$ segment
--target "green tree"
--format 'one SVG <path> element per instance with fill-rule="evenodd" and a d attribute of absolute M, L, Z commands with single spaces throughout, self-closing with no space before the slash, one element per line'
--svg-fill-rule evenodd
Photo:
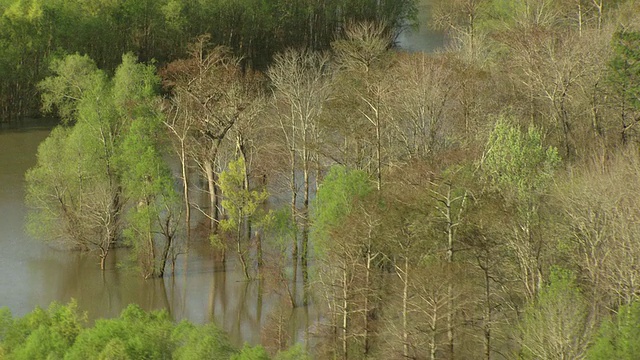
<path fill-rule="evenodd" d="M 624 30 L 620 30 L 615 33 L 613 37 L 613 55 L 609 65 L 610 72 L 609 81 L 612 87 L 618 103 L 621 125 L 621 139 L 624 144 L 640 119 L 640 31 Z"/>
<path fill-rule="evenodd" d="M 526 309 L 520 324 L 521 338 L 521 354 L 524 359 L 577 359 L 583 357 L 590 337 L 591 326 L 589 317 L 588 306 L 581 292 L 575 282 L 575 276 L 568 271 L 556 268 L 551 271 L 549 284 L 543 287 L 536 300 L 530 303 Z"/>
<path fill-rule="evenodd" d="M 250 276 L 246 256 L 248 249 L 242 243 L 251 239 L 243 239 L 242 225 L 251 220 L 260 223 L 265 219 L 265 215 L 260 213 L 260 208 L 269 196 L 268 192 L 264 189 L 261 191 L 247 189 L 245 184 L 246 172 L 245 162 L 244 158 L 240 157 L 235 161 L 231 161 L 228 165 L 228 169 L 224 171 L 220 174 L 219 184 L 224 197 L 221 204 L 227 213 L 227 218 L 220 222 L 222 230 L 233 232 L 236 240 L 236 251 L 242 265 L 245 277 L 249 280 Z M 258 249 L 258 255 L 261 257 L 261 249 Z M 258 263 L 263 262 L 260 257 Z"/>
<path fill-rule="evenodd" d="M 359 319 L 369 319 L 372 306 L 368 302 L 373 298 L 372 271 L 377 268 L 373 260 L 380 257 L 372 244 L 377 228 L 377 223 L 374 216 L 367 217 L 366 207 L 358 205 L 373 191 L 373 184 L 366 173 L 360 170 L 350 170 L 341 166 L 333 166 L 319 187 L 312 211 L 313 228 L 312 235 L 315 252 L 315 273 L 322 298 L 328 312 L 328 325 L 334 347 L 329 351 L 340 358 L 346 359 L 352 354 L 366 354 L 370 352 L 368 332 L 371 328 L 366 321 L 362 324 Z M 361 220 L 361 216 L 371 221 Z M 363 334 L 362 342 L 359 334 Z"/>
<path fill-rule="evenodd" d="M 515 209 L 511 233 L 508 237 L 509 244 L 519 263 L 521 280 L 528 298 L 532 300 L 543 285 L 544 257 L 545 241 L 539 230 L 542 219 L 541 209 L 544 203 L 544 197 L 548 192 L 554 172 L 560 162 L 557 150 L 553 147 L 544 147 L 540 131 L 531 125 L 527 132 L 523 132 L 508 119 L 500 117 L 489 137 L 481 164 L 485 178 L 489 185 L 503 197 L 507 208 Z"/>
<path fill-rule="evenodd" d="M 118 166 L 121 170 L 122 184 L 125 195 L 132 203 L 128 210 L 128 222 L 124 233 L 129 243 L 133 248 L 139 265 L 145 278 L 153 276 L 163 277 L 178 227 L 179 209 L 179 196 L 174 188 L 173 179 L 167 164 L 162 158 L 161 148 L 163 119 L 157 105 L 156 90 L 159 85 L 159 80 L 153 67 L 137 63 L 133 55 L 125 55 L 121 66 L 117 70 L 114 77 L 113 98 L 120 115 L 130 122 L 127 132 L 122 137 L 119 152 Z M 160 240 L 155 234 L 160 234 Z"/>
<path fill-rule="evenodd" d="M 285 350 L 278 352 L 273 360 L 310 360 L 311 358 L 308 353 L 304 350 L 303 345 L 297 344 Z"/>
<path fill-rule="evenodd" d="M 241 349 L 239 353 L 235 354 L 230 357 L 230 360 L 270 360 L 271 358 L 263 347 L 258 345 L 254 347 L 247 345 L 249 344 L 244 344 L 243 348 Z"/>
<path fill-rule="evenodd" d="M 67 120 L 67 125 L 54 130 L 40 148 L 36 166 L 27 173 L 27 203 L 32 209 L 29 220 L 29 227 L 34 234 L 46 239 L 58 240 L 85 251 L 97 251 L 100 257 L 102 270 L 111 247 L 121 238 L 124 227 L 145 276 L 162 276 L 177 229 L 178 208 L 176 204 L 179 199 L 173 187 L 173 181 L 167 166 L 161 156 L 161 135 L 162 118 L 157 106 L 158 100 L 155 94 L 159 84 L 154 68 L 137 62 L 134 55 L 124 55 L 114 77 L 110 80 L 87 56 L 71 55 L 53 64 L 54 76 L 45 80 L 41 86 L 46 107 L 56 107 Z M 158 231 L 162 236 L 155 238 Z"/>
<path fill-rule="evenodd" d="M 103 269 L 105 259 L 119 234 L 123 204 L 116 163 L 117 141 L 122 128 L 122 119 L 118 116 L 110 97 L 110 84 L 104 73 L 98 69 L 90 59 L 77 55 L 72 55 L 52 64 L 55 75 L 41 84 L 45 106 L 55 106 L 71 124 L 55 129 L 38 150 L 36 166 L 26 173 L 27 189 L 26 202 L 31 208 L 28 228 L 37 237 L 49 240 L 60 240 L 69 245 L 87 251 L 96 251 L 99 255 Z"/>
<path fill-rule="evenodd" d="M 594 360 L 616 359 L 623 360 L 629 360 L 637 358 L 640 348 L 640 302 L 636 301 L 618 309 L 617 313 L 613 318 L 602 323 L 599 330 L 599 333 L 593 344 L 587 353 L 587 359 Z"/>
<path fill-rule="evenodd" d="M 213 323 L 202 326 L 195 326 L 187 322 L 183 322 L 174 328 L 172 336 L 174 340 L 179 346 L 173 354 L 175 359 L 184 360 L 209 359 L 227 359 L 231 357 L 235 351 L 230 344 L 226 334 Z"/>
<path fill-rule="evenodd" d="M 363 198 L 372 191 L 372 185 L 368 176 L 365 172 L 358 170 L 351 170 L 344 167 L 335 165 L 331 167 L 328 173 L 324 179 L 317 193 L 312 213 L 313 225 L 313 236 L 316 253 L 320 256 L 330 249 L 331 232 L 342 224 L 353 209 L 354 205 L 354 200 Z"/>
<path fill-rule="evenodd" d="M 6 313 L 2 318 L 3 324 L 2 330 L 3 334 L 0 338 L 0 348 L 12 359 L 40 359 L 63 358 L 66 352 L 71 348 L 86 322 L 86 316 L 78 311 L 77 304 L 73 301 L 66 305 L 62 305 L 55 303 L 51 304 L 47 310 L 38 308 L 21 319 L 11 319 L 10 314 Z"/>
<path fill-rule="evenodd" d="M 169 317 L 167 311 L 147 312 L 136 305 L 129 305 L 118 318 L 110 319 L 100 319 L 96 321 L 93 327 L 85 329 L 77 336 L 76 340 L 65 356 L 68 360 L 93 358 L 94 359 L 115 357 L 119 358 L 140 359 L 144 358 L 151 359 L 159 359 L 164 358 L 175 350 L 176 343 L 171 339 L 172 331 L 175 326 Z"/>

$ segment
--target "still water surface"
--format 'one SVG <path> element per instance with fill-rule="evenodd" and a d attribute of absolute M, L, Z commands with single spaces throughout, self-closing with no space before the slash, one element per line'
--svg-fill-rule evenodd
<path fill-rule="evenodd" d="M 209 245 L 203 242 L 192 245 L 188 258 L 179 258 L 175 275 L 162 279 L 143 280 L 137 273 L 118 268 L 117 264 L 126 258 L 126 249 L 116 249 L 109 258 L 106 272 L 100 271 L 97 256 L 56 249 L 27 235 L 24 229 L 27 210 L 24 204 L 24 176 L 26 171 L 35 164 L 37 146 L 50 133 L 50 128 L 35 128 L 27 125 L 18 129 L 0 130 L 0 307 L 8 307 L 15 316 L 23 316 L 37 306 L 46 307 L 53 301 L 65 303 L 74 298 L 82 311 L 87 311 L 91 319 L 117 316 L 129 303 L 135 303 L 148 310 L 166 308 L 175 320 L 187 319 L 196 323 L 215 322 L 225 329 L 234 343 L 240 345 L 244 342 L 256 344 L 261 342 L 261 331 L 280 302 L 279 295 L 265 291 L 262 297 L 258 297 L 258 284 L 254 282 L 247 283 L 236 265 L 230 261 L 227 272 L 214 268 L 213 254 Z M 290 332 L 300 340 L 308 320 L 303 309 L 295 309 L 289 321 Z"/>

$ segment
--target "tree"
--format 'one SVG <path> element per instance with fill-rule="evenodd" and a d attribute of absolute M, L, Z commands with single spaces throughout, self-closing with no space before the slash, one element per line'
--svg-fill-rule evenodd
<path fill-rule="evenodd" d="M 346 360 L 351 352 L 350 346 L 357 336 L 352 324 L 355 320 L 354 314 L 361 312 L 363 317 L 370 317 L 370 308 L 364 299 L 364 308 L 356 309 L 356 291 L 363 283 L 361 277 L 364 273 L 364 297 L 369 299 L 370 284 L 369 276 L 374 267 L 371 262 L 375 256 L 375 249 L 369 246 L 373 228 L 351 226 L 351 218 L 359 207 L 357 203 L 372 191 L 372 185 L 365 172 L 357 170 L 351 170 L 338 166 L 333 166 L 319 188 L 312 213 L 314 226 L 312 235 L 315 247 L 318 281 L 321 285 L 321 292 L 329 310 L 329 326 L 334 342 L 334 353 Z M 363 352 L 367 352 L 367 337 L 365 337 Z"/>
<path fill-rule="evenodd" d="M 62 358 L 72 347 L 87 321 L 86 314 L 81 313 L 76 302 L 72 301 L 67 305 L 52 303 L 47 309 L 37 308 L 22 318 L 12 318 L 8 311 L 2 318 L 3 323 L 0 327 L 0 354 L 4 353 L 13 359 L 37 359 Z"/>
<path fill-rule="evenodd" d="M 640 304 L 636 301 L 618 309 L 617 313 L 612 318 L 605 321 L 601 324 L 598 335 L 593 344 L 587 352 L 586 358 L 590 360 L 600 360 L 611 359 L 630 360 L 635 358 L 640 350 L 639 346 L 640 342 L 640 326 Z"/>
<path fill-rule="evenodd" d="M 152 358 L 162 358 L 168 354 L 172 354 L 176 347 L 177 342 L 172 339 L 172 330 L 176 327 L 170 319 L 167 311 L 146 312 L 136 305 L 131 304 L 124 309 L 118 318 L 110 319 L 98 319 L 92 327 L 85 329 L 77 336 L 73 345 L 63 358 L 72 360 L 89 358 L 100 359 L 110 359 L 112 355 L 127 359 Z M 206 338 L 201 335 L 200 340 L 206 343 Z M 185 343 L 182 348 L 187 348 Z"/>
<path fill-rule="evenodd" d="M 159 131 L 162 121 L 158 108 L 156 93 L 159 82 L 153 67 L 137 63 L 134 55 L 125 55 L 113 78 L 109 79 L 86 57 L 71 55 L 53 65 L 58 74 L 42 83 L 46 101 L 70 117 L 69 125 L 56 129 L 42 147 L 37 165 L 27 173 L 27 201 L 33 209 L 30 218 L 30 229 L 42 238 L 57 239 L 85 251 L 98 251 L 102 270 L 109 251 L 121 237 L 124 229 L 136 251 L 137 259 L 143 263 L 144 277 L 162 275 L 177 229 L 175 222 L 178 212 L 175 206 L 178 196 L 173 188 L 173 182 L 167 166 L 161 158 Z M 78 69 L 85 77 L 67 74 Z M 162 234 L 163 240 L 155 239 L 156 230 Z"/>
<path fill-rule="evenodd" d="M 291 213 L 294 223 L 302 222 L 302 250 L 300 254 L 303 279 L 304 295 L 303 303 L 307 303 L 309 243 L 309 208 L 312 189 L 311 176 L 311 168 L 313 160 L 319 168 L 317 149 L 318 145 L 319 119 L 329 95 L 329 80 L 326 70 L 329 58 L 326 54 L 302 51 L 288 50 L 286 53 L 275 55 L 274 64 L 269 68 L 268 75 L 274 88 L 274 95 L 277 106 L 277 119 L 283 134 L 285 144 L 289 151 L 291 206 Z M 302 210 L 299 212 L 297 203 L 298 191 L 296 176 L 298 160 L 302 162 L 303 188 Z M 292 249 L 293 262 L 297 264 L 298 250 L 298 240 L 296 235 Z"/>
<path fill-rule="evenodd" d="M 221 221 L 221 229 L 234 233 L 236 244 L 236 251 L 242 265 L 243 272 L 246 279 L 250 279 L 249 268 L 246 257 L 247 250 L 242 243 L 252 239 L 243 239 L 243 223 L 251 219 L 256 220 L 259 224 L 264 216 L 258 215 L 261 206 L 269 196 L 266 190 L 259 191 L 246 188 L 245 183 L 246 174 L 245 160 L 242 156 L 238 160 L 230 162 L 227 169 L 220 174 L 219 184 L 224 197 L 221 204 L 227 213 L 227 218 Z M 258 256 L 262 256 L 260 249 L 257 249 Z M 259 264 L 263 261 L 260 257 L 257 260 Z"/>
<path fill-rule="evenodd" d="M 561 201 L 560 206 L 565 216 L 562 222 L 566 235 L 560 245 L 565 248 L 572 265 L 577 269 L 581 281 L 588 285 L 589 292 L 584 294 L 589 297 L 594 317 L 601 318 L 605 309 L 614 309 L 637 300 L 640 276 L 637 259 L 640 252 L 640 247 L 635 240 L 640 229 L 637 223 L 640 214 L 637 210 L 638 204 L 633 194 L 640 189 L 640 179 L 638 158 L 635 150 L 630 153 L 624 152 L 611 157 L 607 168 L 604 172 L 599 165 L 588 168 L 574 174 L 565 185 L 558 189 L 558 197 Z"/>
<path fill-rule="evenodd" d="M 122 122 L 115 111 L 110 94 L 110 85 L 106 77 L 89 58 L 72 55 L 52 65 L 54 71 L 57 75 L 44 81 L 41 86 L 44 92 L 45 104 L 56 105 L 64 116 L 70 116 L 76 124 L 72 127 L 56 129 L 48 140 L 44 142 L 39 151 L 37 165 L 27 173 L 27 202 L 33 210 L 30 214 L 29 227 L 34 234 L 42 238 L 64 241 L 83 250 L 98 251 L 102 270 L 110 249 L 117 239 L 121 226 L 121 217 L 123 209 L 122 189 L 119 182 L 116 163 L 117 141 L 122 128 Z M 83 75 L 72 76 L 67 70 Z"/>
<path fill-rule="evenodd" d="M 193 155 L 189 152 L 195 147 L 193 133 L 195 125 L 195 118 L 189 115 L 189 109 L 180 107 L 179 104 L 184 102 L 176 98 L 185 95 L 175 94 L 168 102 L 167 107 L 162 110 L 165 111 L 164 124 L 171 137 L 174 150 L 178 157 L 180 164 L 185 216 L 185 228 L 188 243 L 191 237 L 191 210 L 192 206 L 191 202 L 190 179 L 190 163 Z M 186 112 L 181 115 L 180 112 Z"/>
<path fill-rule="evenodd" d="M 403 161 L 425 161 L 445 147 L 448 135 L 453 133 L 451 124 L 447 123 L 447 119 L 452 116 L 453 105 L 457 86 L 453 84 L 454 71 L 449 66 L 444 57 L 432 56 L 425 54 L 403 54 L 398 56 L 397 63 L 391 68 L 395 78 L 400 79 L 392 93 L 397 94 L 404 94 L 395 100 L 391 100 L 392 116 L 390 123 L 390 142 L 398 144 L 398 149 L 394 151 L 393 146 L 389 151 L 392 155 L 392 159 Z"/>
<path fill-rule="evenodd" d="M 609 64 L 610 73 L 609 80 L 617 99 L 620 113 L 621 129 L 621 141 L 625 144 L 634 127 L 640 120 L 638 113 L 640 106 L 640 51 L 637 49 L 640 44 L 640 32 L 631 30 L 620 30 L 615 33 L 613 37 L 613 49 L 614 53 Z"/>
<path fill-rule="evenodd" d="M 483 13 L 490 1 L 484 0 L 456 0 L 454 1 L 435 1 L 433 5 L 433 20 L 434 27 L 446 31 L 454 40 L 454 44 L 458 47 L 464 58 L 471 62 L 475 62 L 482 59 L 479 58 L 483 35 L 480 23 Z"/>
<path fill-rule="evenodd" d="M 569 271 L 558 269 L 553 269 L 550 276 L 550 282 L 540 292 L 536 301 L 530 303 L 526 309 L 520 324 L 521 334 L 521 356 L 526 359 L 572 359 L 584 357 L 587 345 L 590 338 L 590 328 L 588 306 L 580 291 L 575 284 L 575 277 Z"/>
<path fill-rule="evenodd" d="M 195 43 L 191 45 L 188 59 L 174 61 L 167 66 L 163 73 L 165 87 L 173 94 L 173 109 L 175 116 L 190 118 L 181 121 L 194 122 L 195 140 L 194 158 L 202 174 L 207 180 L 207 192 L 209 196 L 208 211 L 202 211 L 209 219 L 212 233 L 216 232 L 219 220 L 219 205 L 216 168 L 218 154 L 223 140 L 253 98 L 253 94 L 247 91 L 243 81 L 244 77 L 240 64 L 240 60 L 232 55 L 227 47 L 210 48 L 209 35 L 199 37 Z"/>
<path fill-rule="evenodd" d="M 159 79 L 155 74 L 155 68 L 136 63 L 136 58 L 130 55 L 123 57 L 123 62 L 115 73 L 113 91 L 116 105 L 122 117 L 130 120 L 127 131 L 124 135 L 120 147 L 119 167 L 121 171 L 124 193 L 131 202 L 128 212 L 128 223 L 125 232 L 128 241 L 132 246 L 145 278 L 154 276 L 162 277 L 173 246 L 177 229 L 177 218 L 181 215 L 178 209 L 179 196 L 174 188 L 173 179 L 167 164 L 163 161 L 161 152 L 162 116 L 159 110 L 156 95 Z M 160 234 L 162 239 L 156 238 L 156 233 Z"/>
<path fill-rule="evenodd" d="M 392 89 L 391 82 L 389 78 L 390 54 L 387 50 L 391 42 L 390 33 L 383 23 L 367 22 L 352 25 L 345 30 L 345 38 L 335 41 L 332 45 L 336 55 L 339 71 L 342 76 L 337 86 L 343 86 L 349 89 L 350 98 L 357 112 L 356 118 L 360 119 L 357 125 L 373 127 L 373 135 L 366 139 L 364 144 L 354 144 L 358 147 L 366 149 L 366 141 L 373 143 L 371 151 L 373 155 L 372 166 L 376 175 L 378 191 L 382 188 L 383 138 L 386 134 L 388 116 L 388 100 L 391 95 Z"/>
<path fill-rule="evenodd" d="M 508 207 L 514 209 L 514 221 L 511 234 L 507 239 L 511 248 L 518 260 L 520 269 L 520 277 L 528 299 L 533 299 L 542 287 L 544 266 L 544 237 L 537 231 L 542 220 L 541 211 L 544 197 L 548 190 L 555 169 L 561 161 L 554 147 L 544 148 L 540 131 L 531 125 L 525 134 L 504 118 L 499 118 L 488 140 L 481 164 L 484 174 L 489 185 L 503 196 Z"/>

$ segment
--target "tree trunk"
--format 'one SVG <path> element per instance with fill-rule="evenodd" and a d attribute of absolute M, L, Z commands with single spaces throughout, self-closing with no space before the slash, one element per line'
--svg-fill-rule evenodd
<path fill-rule="evenodd" d="M 303 195 L 302 234 L 301 268 L 303 281 L 303 305 L 307 306 L 308 300 L 308 259 L 309 223 L 308 219 L 309 211 L 310 182 L 309 173 L 309 156 L 307 148 L 306 138 L 303 145 L 303 170 L 304 186 Z M 306 137 L 306 130 L 304 133 Z"/>
<path fill-rule="evenodd" d="M 209 197 L 209 221 L 210 219 L 209 227 L 212 234 L 217 232 L 218 219 L 217 208 L 216 190 L 215 181 L 215 175 L 213 165 L 213 161 L 210 159 L 204 162 L 204 167 L 205 173 L 207 180 L 207 186 Z"/>
<path fill-rule="evenodd" d="M 342 354 L 343 360 L 348 360 L 348 276 L 345 262 L 343 271 L 342 288 L 343 305 L 342 314 Z"/>
<path fill-rule="evenodd" d="M 158 277 L 164 277 L 166 265 L 168 261 L 169 256 L 169 252 L 172 245 L 173 237 L 171 236 L 165 236 L 165 243 L 162 252 L 159 267 L 158 273 Z M 166 222 L 167 227 L 167 231 L 169 230 L 170 222 L 169 218 Z"/>
<path fill-rule="evenodd" d="M 243 272 L 245 279 L 249 280 L 250 278 L 248 270 L 248 266 L 246 260 L 244 256 L 245 255 L 241 245 L 242 237 L 241 225 L 240 222 L 237 226 L 236 237 L 236 243 L 237 247 L 236 248 L 238 256 L 242 266 Z M 239 221 L 241 218 L 241 216 L 238 216 Z"/>
<path fill-rule="evenodd" d="M 380 120 L 380 116 L 378 111 L 376 111 L 376 121 L 375 125 L 376 131 L 376 151 L 377 173 L 377 190 L 380 191 L 382 185 L 381 162 L 381 137 Z"/>
<path fill-rule="evenodd" d="M 402 328 L 403 350 L 403 358 L 409 359 L 409 345 L 408 322 L 408 302 L 409 266 L 409 261 L 408 256 L 405 256 L 404 263 L 403 295 L 402 300 Z"/>
<path fill-rule="evenodd" d="M 452 281 L 453 277 L 449 273 L 447 292 L 447 300 L 448 304 L 447 315 L 447 333 L 449 352 L 449 359 L 452 360 L 455 358 L 454 353 L 454 337 L 453 314 L 454 309 L 453 296 L 453 285 Z M 449 271 L 452 271 L 454 258 L 454 224 L 451 212 L 452 203 L 451 202 L 451 186 L 449 186 L 447 191 L 446 204 L 447 235 L 448 244 L 447 249 L 447 259 Z"/>
<path fill-rule="evenodd" d="M 102 249 L 101 248 L 100 261 L 100 268 L 104 273 L 106 260 L 109 250 L 109 247 L 106 248 Z"/>
<path fill-rule="evenodd" d="M 296 162 L 295 145 L 292 144 L 290 152 L 290 163 L 291 167 L 290 172 L 291 179 L 290 180 L 291 202 L 290 204 L 292 225 L 294 230 L 292 236 L 292 262 L 293 272 L 292 276 L 293 290 L 293 297 L 294 301 L 293 306 L 295 307 L 297 302 L 295 300 L 296 296 L 298 263 L 298 249 L 297 226 L 297 194 L 296 169 Z"/>
<path fill-rule="evenodd" d="M 485 267 L 483 267 L 485 284 L 485 298 L 484 321 L 484 325 L 483 329 L 484 335 L 484 356 L 485 360 L 491 360 L 491 331 L 492 319 L 491 296 L 490 280 L 488 264 L 485 264 Z"/>
<path fill-rule="evenodd" d="M 371 290 L 371 279 L 372 264 L 373 258 L 371 252 L 371 244 L 369 244 L 367 250 L 366 258 L 367 260 L 366 266 L 365 281 L 365 287 L 363 317 L 364 339 L 364 352 L 365 356 L 368 356 L 370 349 L 369 323 L 370 313 L 370 308 L 369 301 Z"/>
<path fill-rule="evenodd" d="M 183 192 L 185 207 L 185 220 L 186 234 L 187 248 L 190 241 L 191 233 L 191 214 L 190 197 L 188 177 L 187 158 L 185 146 L 184 139 L 181 139 L 180 144 L 180 157 L 182 177 L 183 187 Z"/>
<path fill-rule="evenodd" d="M 430 360 L 436 360 L 437 346 L 437 325 L 438 311 L 437 302 L 434 302 L 433 307 L 433 316 L 431 320 L 431 328 L 430 351 Z"/>
<path fill-rule="evenodd" d="M 241 156 L 244 161 L 244 170 L 243 187 L 249 194 L 250 188 L 249 165 L 246 150 L 245 144 L 243 138 L 239 135 L 237 138 L 237 145 Z M 248 215 L 246 215 L 243 220 L 244 220 L 245 224 L 244 230 L 245 232 L 244 236 L 247 241 L 251 241 L 252 226 L 251 221 L 251 217 Z"/>

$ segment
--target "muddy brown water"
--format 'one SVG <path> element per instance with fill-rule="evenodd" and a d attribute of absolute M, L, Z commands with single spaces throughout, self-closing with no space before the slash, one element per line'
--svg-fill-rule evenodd
<path fill-rule="evenodd" d="M 53 301 L 68 303 L 73 297 L 78 303 L 79 309 L 88 313 L 90 319 L 115 317 L 130 303 L 138 304 L 146 310 L 166 309 L 174 320 L 187 319 L 195 323 L 215 322 L 227 331 L 232 342 L 239 345 L 245 342 L 253 344 L 261 343 L 262 329 L 268 324 L 270 317 L 282 302 L 281 296 L 265 289 L 259 294 L 257 281 L 246 282 L 237 264 L 230 260 L 225 271 L 214 267 L 214 256 L 210 246 L 205 242 L 192 244 L 188 257 L 178 257 L 175 275 L 160 279 L 143 280 L 137 272 L 117 266 L 127 257 L 127 249 L 116 249 L 108 259 L 106 272 L 100 271 L 98 259 L 95 255 L 59 249 L 29 236 L 25 230 L 27 211 L 24 201 L 25 172 L 35 164 L 37 147 L 49 134 L 51 126 L 33 127 L 36 122 L 15 129 L 0 129 L 0 307 L 8 307 L 14 316 L 23 316 L 37 306 L 46 307 Z M 298 340 L 302 340 L 307 323 L 312 320 L 303 309 L 297 309 L 287 315 L 290 331 Z"/>

